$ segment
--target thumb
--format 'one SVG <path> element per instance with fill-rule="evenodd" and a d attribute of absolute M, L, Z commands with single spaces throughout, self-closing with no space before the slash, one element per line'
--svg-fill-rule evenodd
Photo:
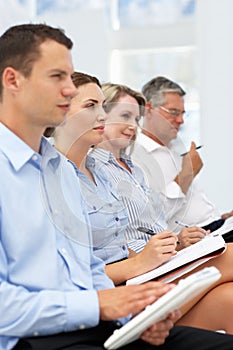
<path fill-rule="evenodd" d="M 193 140 L 191 143 L 190 151 L 194 151 L 196 148 L 196 144 Z"/>

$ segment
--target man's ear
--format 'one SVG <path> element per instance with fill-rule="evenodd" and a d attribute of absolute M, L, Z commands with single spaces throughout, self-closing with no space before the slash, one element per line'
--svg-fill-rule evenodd
<path fill-rule="evenodd" d="M 148 118 L 152 117 L 151 116 L 151 111 L 153 108 L 152 104 L 150 103 L 152 102 L 146 102 L 145 111 L 145 116 Z"/>
<path fill-rule="evenodd" d="M 2 83 L 4 87 L 5 88 L 12 91 L 12 92 L 16 92 L 18 90 L 20 83 L 20 79 L 21 75 L 20 72 L 11 67 L 7 67 L 3 72 Z"/>

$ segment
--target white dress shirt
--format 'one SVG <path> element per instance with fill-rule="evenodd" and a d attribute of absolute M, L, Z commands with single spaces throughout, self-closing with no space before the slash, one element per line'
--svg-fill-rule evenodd
<path fill-rule="evenodd" d="M 183 193 L 179 185 L 174 180 L 182 168 L 182 157 L 171 148 L 173 147 L 162 146 L 147 136 L 141 133 L 138 133 L 132 157 L 133 161 L 143 169 L 151 188 L 160 193 L 161 203 L 165 213 L 169 228 L 178 233 L 182 227 L 174 222 L 177 221 L 187 224 L 189 226 L 195 225 L 202 226 L 206 225 L 220 218 L 220 214 L 214 205 L 207 198 L 204 192 L 199 186 L 197 176 L 193 181 L 189 189 L 186 194 Z"/>

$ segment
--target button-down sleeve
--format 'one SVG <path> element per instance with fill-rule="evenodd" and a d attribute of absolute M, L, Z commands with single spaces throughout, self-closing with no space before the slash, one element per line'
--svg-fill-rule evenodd
<path fill-rule="evenodd" d="M 106 289 L 114 286 L 105 274 L 102 261 L 93 260 L 89 231 L 80 196 L 79 184 L 76 175 L 66 161 L 61 162 L 61 158 L 53 148 L 46 144 L 41 149 L 47 152 L 42 156 L 37 154 L 12 133 L 0 124 L 0 166 L 2 174 L 0 184 L 0 336 L 0 348 L 5 350 L 12 349 L 20 337 L 45 335 L 96 326 L 99 321 L 99 303 L 96 289 Z M 57 177 L 58 170 L 62 177 Z"/>

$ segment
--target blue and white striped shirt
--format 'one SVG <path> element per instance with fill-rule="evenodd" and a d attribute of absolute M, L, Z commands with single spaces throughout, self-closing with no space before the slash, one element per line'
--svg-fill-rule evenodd
<path fill-rule="evenodd" d="M 129 156 L 123 156 L 121 159 L 129 168 L 131 172 L 128 171 L 118 163 L 112 153 L 99 148 L 100 149 L 95 149 L 88 155 L 95 160 L 95 165 L 91 170 L 96 180 L 105 184 L 105 187 L 108 187 L 109 191 L 115 191 L 122 198 L 129 217 L 129 223 L 126 228 L 125 233 L 128 244 L 128 247 L 139 253 L 149 240 L 150 236 L 139 231 L 136 229 L 140 226 L 148 228 L 156 232 L 162 232 L 166 227 L 166 223 L 164 215 L 159 205 L 159 198 L 156 193 L 149 189 L 146 183 L 142 169 L 141 168 L 134 166 Z"/>

